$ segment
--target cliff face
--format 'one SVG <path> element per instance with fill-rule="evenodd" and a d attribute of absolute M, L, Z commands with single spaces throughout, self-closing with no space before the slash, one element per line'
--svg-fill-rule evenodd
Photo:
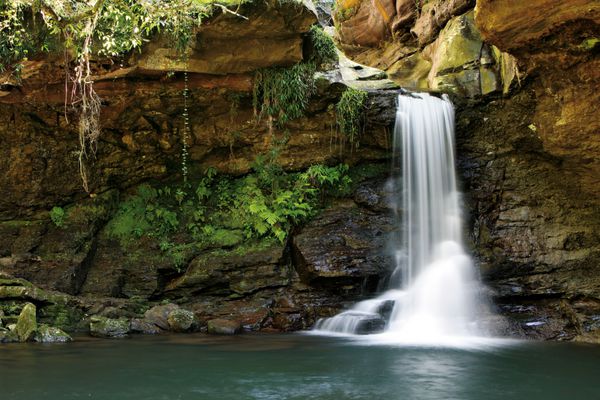
<path fill-rule="evenodd" d="M 384 182 L 395 106 L 394 91 L 369 91 L 365 128 L 358 149 L 336 130 L 335 106 L 345 88 L 340 77 L 351 75 L 359 87 L 372 85 L 366 69 L 345 62 L 345 71 L 320 72 L 305 115 L 280 128 L 256 120 L 251 102 L 258 68 L 288 66 L 308 58 L 307 30 L 318 19 L 311 6 L 257 2 L 243 5 L 240 11 L 249 21 L 221 13 L 200 26 L 190 46 L 188 62 L 183 63 L 164 39 L 158 38 L 118 65 L 96 61 L 94 86 L 102 99 L 102 136 L 95 156 L 88 161 L 91 196 L 82 191 L 78 173 L 76 115 L 64 107 L 64 76 L 60 58 L 33 59 L 25 64 L 21 83 L 9 80 L 0 85 L 0 166 L 5 172 L 0 178 L 0 271 L 24 278 L 47 290 L 58 290 L 69 295 L 51 295 L 16 280 L 0 280 L 0 305 L 7 307 L 22 299 L 36 303 L 45 321 L 68 328 L 80 327 L 84 313 L 113 318 L 139 316 L 150 302 L 169 300 L 193 311 L 201 329 L 213 318 L 229 318 L 252 330 L 288 330 L 309 328 L 318 316 L 330 316 L 345 305 L 377 290 L 391 263 L 385 248 L 399 226 L 388 205 Z M 473 251 L 500 310 L 513 321 L 512 333 L 540 338 L 596 340 L 600 327 L 600 189 L 600 122 L 594 111 L 599 107 L 598 7 L 594 1 L 477 1 L 349 0 L 339 2 L 333 16 L 342 47 L 354 60 L 386 70 L 390 78 L 407 88 L 449 92 L 457 107 L 457 146 Z M 121 243 L 109 230 L 122 206 L 143 184 L 167 185 L 180 180 L 186 70 L 191 136 L 188 140 L 190 176 L 197 181 L 209 166 L 234 179 L 250 172 L 257 156 L 275 151 L 283 172 L 300 171 L 314 164 L 346 163 L 357 167 L 352 192 L 330 201 L 330 207 L 306 225 L 297 228 L 286 242 L 243 243 L 238 227 L 228 227 L 226 240 L 217 245 L 204 243 L 181 253 L 176 264 L 156 238 L 143 237 L 133 243 Z M 53 206 L 65 210 L 64 216 L 51 219 Z"/>
<path fill-rule="evenodd" d="M 599 170 L 600 120 L 594 111 L 600 106 L 598 87 L 600 80 L 598 49 L 600 7 L 597 2 L 582 0 L 565 2 L 550 0 L 528 1 L 420 1 L 366 1 L 340 2 L 335 16 L 341 43 L 356 60 L 385 69 L 391 78 L 403 86 L 452 92 L 458 108 L 457 123 L 459 165 L 470 217 L 474 251 L 479 260 L 484 278 L 493 289 L 501 309 L 520 322 L 521 333 L 539 337 L 596 339 L 598 334 L 600 229 Z"/>
<path fill-rule="evenodd" d="M 238 11 L 249 20 L 219 12 L 197 29 L 184 63 L 165 38 L 156 38 L 140 53 L 124 58 L 119 65 L 101 60 L 93 61 L 95 89 L 102 100 L 101 118 L 102 132 L 95 154 L 86 160 L 91 194 L 82 190 L 78 167 L 77 113 L 65 105 L 63 58 L 47 56 L 25 62 L 20 82 L 6 77 L 0 89 L 0 167 L 5 171 L 0 180 L 0 310 L 11 315 L 27 300 L 36 304 L 42 321 L 68 329 L 88 329 L 83 314 L 112 318 L 140 316 L 152 301 L 174 301 L 194 312 L 198 329 L 206 329 L 208 320 L 225 317 L 251 330 L 271 329 L 293 330 L 310 328 L 319 315 L 332 315 L 346 302 L 375 289 L 386 269 L 381 250 L 385 246 L 387 233 L 395 229 L 386 210 L 378 219 L 385 227 L 368 228 L 368 222 L 374 211 L 351 200 L 335 200 L 338 205 L 310 225 L 294 241 L 246 240 L 240 223 L 228 217 L 198 224 L 199 229 L 216 229 L 219 240 L 201 243 L 184 232 L 173 233 L 169 243 L 147 235 L 128 243 L 110 233 L 118 214 L 132 197 L 149 184 L 164 191 L 181 182 L 182 140 L 185 124 L 189 122 L 188 161 L 190 180 L 197 186 L 209 167 L 224 177 L 223 184 L 234 185 L 253 169 L 258 157 L 275 157 L 282 174 L 301 171 L 315 164 L 384 163 L 367 176 L 381 176 L 389 151 L 389 129 L 394 113 L 394 93 L 370 93 L 366 103 L 366 134 L 360 136 L 360 151 L 336 127 L 335 106 L 346 87 L 338 69 L 318 73 L 304 116 L 279 127 L 265 116 L 258 121 L 252 102 L 257 70 L 263 68 L 288 67 L 309 58 L 308 29 L 318 20 L 312 7 L 292 2 L 257 2 L 244 4 Z M 334 226 L 329 244 L 309 241 L 325 229 L 321 225 Z M 369 260 L 369 269 L 347 265 L 349 258 Z M 362 231 L 343 239 L 348 229 L 362 225 Z M 26 279 L 41 288 L 34 288 L 20 279 L 4 278 L 1 273 Z M 336 252 L 340 258 L 327 260 L 327 252 Z M 171 246 L 181 246 L 181 252 L 173 253 Z M 355 220 L 340 217 L 349 211 Z M 183 94 L 186 84 L 189 89 L 187 101 Z M 62 292 L 55 296 L 43 290 Z"/>

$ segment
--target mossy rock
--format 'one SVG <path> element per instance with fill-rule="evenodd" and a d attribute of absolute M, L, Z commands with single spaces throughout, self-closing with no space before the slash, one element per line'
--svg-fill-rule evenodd
<path fill-rule="evenodd" d="M 175 332 L 182 332 L 189 331 L 193 327 L 195 320 L 195 315 L 191 311 L 179 309 L 172 311 L 167 318 L 170 329 Z"/>
<path fill-rule="evenodd" d="M 95 337 L 108 338 L 119 338 L 126 337 L 130 329 L 130 321 L 124 318 L 114 319 L 97 316 L 93 316 L 90 321 L 90 334 Z"/>
<path fill-rule="evenodd" d="M 41 343 L 64 343 L 72 341 L 72 337 L 60 329 L 58 328 L 46 325 L 40 325 L 37 330 L 34 336 L 33 341 Z"/>
<path fill-rule="evenodd" d="M 20 342 L 26 342 L 32 340 L 34 336 L 37 329 L 36 312 L 36 306 L 28 302 L 23 308 L 17 322 L 15 330 L 16 333 Z"/>

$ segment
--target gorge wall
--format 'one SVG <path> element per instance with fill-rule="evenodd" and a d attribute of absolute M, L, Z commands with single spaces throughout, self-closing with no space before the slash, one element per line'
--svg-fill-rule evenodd
<path fill-rule="evenodd" d="M 334 16 L 341 45 L 355 60 L 387 70 L 389 76 L 404 87 L 450 92 L 457 107 L 457 146 L 473 245 L 482 273 L 502 311 L 521 324 L 515 328 L 529 336 L 560 339 L 577 337 L 584 340 L 597 340 L 599 303 L 600 201 L 598 197 L 600 122 L 596 112 L 600 104 L 597 88 L 600 81 L 598 50 L 600 7 L 595 1 L 564 1 L 542 0 L 529 2 L 509 1 L 339 1 Z"/>
<path fill-rule="evenodd" d="M 239 8 L 248 22 L 228 13 L 214 16 L 197 30 L 188 62 L 182 64 L 165 39 L 158 38 L 118 65 L 97 60 L 95 86 L 102 99 L 102 135 L 95 157 L 89 161 L 90 195 L 82 190 L 78 172 L 76 116 L 64 108 L 63 58 L 46 56 L 26 62 L 21 83 L 5 77 L 0 87 L 0 166 L 6 173 L 0 177 L 0 272 L 16 277 L 0 279 L 0 299 L 8 310 L 24 300 L 34 302 L 47 322 L 70 329 L 88 329 L 89 316 L 137 318 L 154 303 L 174 302 L 194 312 L 198 329 L 207 329 L 209 320 L 229 319 L 250 330 L 294 330 L 310 328 L 317 317 L 332 315 L 346 305 L 376 291 L 387 276 L 391 262 L 385 251 L 389 238 L 397 234 L 396 216 L 388 205 L 385 181 L 395 107 L 396 90 L 369 91 L 364 130 L 357 148 L 336 129 L 336 104 L 347 87 L 338 68 L 319 72 L 305 116 L 291 121 L 283 128 L 256 121 L 252 101 L 256 72 L 261 68 L 290 66 L 309 58 L 308 30 L 331 5 L 253 2 Z M 592 0 L 479 1 L 343 0 L 332 11 L 340 48 L 355 61 L 381 69 L 403 88 L 448 92 L 457 106 L 457 151 L 469 221 L 468 235 L 482 274 L 499 309 L 511 322 L 508 334 L 548 339 L 598 340 L 600 329 L 600 121 L 595 112 L 600 105 L 598 48 L 600 7 Z M 183 91 L 186 81 L 190 90 L 189 121 L 192 135 L 189 141 L 190 176 L 196 183 L 210 166 L 223 175 L 240 178 L 252 171 L 257 156 L 277 150 L 277 162 L 284 172 L 293 173 L 317 164 L 349 164 L 353 183 L 349 193 L 326 199 L 327 208 L 303 226 L 297 226 L 284 243 L 240 239 L 237 227 L 226 227 L 227 242 L 197 245 L 183 252 L 177 264 L 156 238 L 142 237 L 134 243 L 124 243 L 109 233 L 122 205 L 145 183 L 160 187 L 181 181 L 181 138 L 185 123 Z M 54 206 L 66 210 L 58 226 L 50 216 Z M 21 277 L 40 287 L 33 290 Z"/>

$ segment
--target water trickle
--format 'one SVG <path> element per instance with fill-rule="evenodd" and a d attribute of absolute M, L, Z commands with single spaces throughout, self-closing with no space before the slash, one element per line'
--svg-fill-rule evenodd
<path fill-rule="evenodd" d="M 402 185 L 402 196 L 394 207 L 403 211 L 403 241 L 396 245 L 395 256 L 396 266 L 391 278 L 392 288 L 375 299 L 359 302 L 352 309 L 330 318 L 319 320 L 314 328 L 317 333 L 359 334 L 376 333 L 367 337 L 387 342 L 440 344 L 484 335 L 479 326 L 480 295 L 481 287 L 471 259 L 464 251 L 462 240 L 461 212 L 454 165 L 454 108 L 446 95 L 442 99 L 426 94 L 415 94 L 411 96 L 399 95 L 394 134 L 394 152 L 390 185 Z"/>

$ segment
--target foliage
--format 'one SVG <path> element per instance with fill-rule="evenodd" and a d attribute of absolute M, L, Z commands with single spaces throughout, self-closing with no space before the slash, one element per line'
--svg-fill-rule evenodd
<path fill-rule="evenodd" d="M 182 265 L 194 249 L 235 246 L 247 240 L 272 239 L 284 242 L 292 227 L 314 215 L 327 194 L 342 190 L 350 184 L 347 165 L 329 167 L 320 165 L 314 166 L 301 173 L 287 173 L 271 166 L 272 160 L 255 163 L 255 172 L 237 179 L 218 175 L 214 169 L 208 169 L 193 191 L 184 191 L 174 186 L 152 187 L 146 184 L 139 187 L 136 194 L 122 202 L 115 216 L 108 224 L 107 231 L 109 235 L 118 239 L 124 244 L 143 236 L 155 238 L 163 252 L 171 257 L 176 265 Z"/>
<path fill-rule="evenodd" d="M 8 67 L 25 59 L 36 51 L 36 45 L 40 45 L 40 50 L 46 49 L 47 44 L 39 44 L 31 30 L 27 25 L 25 19 L 26 5 L 20 2 L 10 1 L 4 1 L 0 3 L 0 72 L 4 72 Z M 13 71 L 18 73 L 19 67 Z"/>
<path fill-rule="evenodd" d="M 311 96 L 316 90 L 314 79 L 316 68 L 313 62 L 297 64 L 289 68 L 269 68 L 259 70 L 255 76 L 253 95 L 253 104 L 258 118 L 268 116 L 270 124 L 274 118 L 278 126 L 282 127 L 290 120 L 303 116 Z"/>
<path fill-rule="evenodd" d="M 332 64 L 338 61 L 337 49 L 333 40 L 323 29 L 320 25 L 316 24 L 310 28 L 309 35 L 313 49 L 313 53 L 310 59 L 317 65 L 328 64 Z"/>
<path fill-rule="evenodd" d="M 54 224 L 58 227 L 62 227 L 64 223 L 65 213 L 64 209 L 60 207 L 54 206 L 50 212 L 50 218 Z"/>
<path fill-rule="evenodd" d="M 336 119 L 338 128 L 348 139 L 352 146 L 358 147 L 359 143 L 359 138 L 364 126 L 364 113 L 368 96 L 367 92 L 351 88 L 345 90 L 336 106 Z"/>

